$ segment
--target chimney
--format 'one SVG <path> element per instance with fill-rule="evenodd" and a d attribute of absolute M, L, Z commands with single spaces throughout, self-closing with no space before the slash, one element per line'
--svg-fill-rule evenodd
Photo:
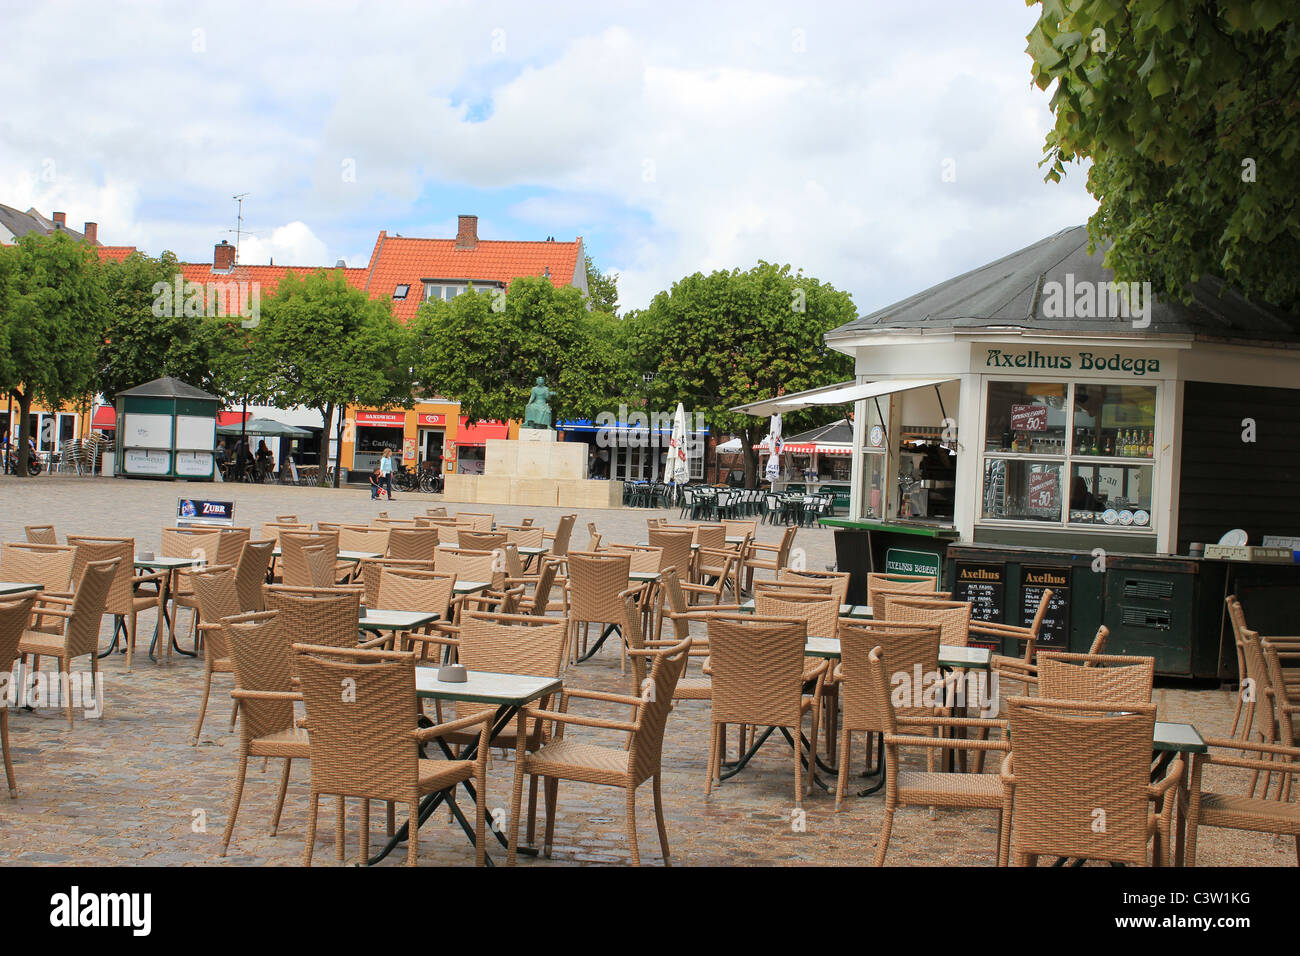
<path fill-rule="evenodd" d="M 455 243 L 455 249 L 475 249 L 478 243 L 477 230 L 477 215 L 459 215 L 458 220 L 458 232 Z"/>
<path fill-rule="evenodd" d="M 52 219 L 55 224 L 56 228 L 66 228 L 66 213 L 62 212 L 52 212 Z"/>
<path fill-rule="evenodd" d="M 93 222 L 85 222 L 83 231 L 85 239 L 92 244 L 97 244 L 97 223 Z"/>
<path fill-rule="evenodd" d="M 228 272 L 234 267 L 235 257 L 235 247 L 229 244 L 227 240 L 223 240 L 214 247 L 213 272 Z"/>

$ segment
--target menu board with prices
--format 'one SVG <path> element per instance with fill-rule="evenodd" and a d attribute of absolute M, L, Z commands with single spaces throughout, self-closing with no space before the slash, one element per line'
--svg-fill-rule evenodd
<path fill-rule="evenodd" d="M 1039 647 L 1057 650 L 1068 650 L 1070 627 L 1070 602 L 1069 569 L 1064 567 L 1045 567 L 1023 566 L 1021 625 L 1031 627 L 1044 592 L 1049 589 L 1053 592 L 1040 628 L 1037 643 Z"/>
<path fill-rule="evenodd" d="M 971 564 L 957 561 L 955 571 L 954 600 L 970 602 L 971 606 L 971 620 L 998 623 L 1004 622 L 1006 565 L 1002 564 Z M 1002 641 L 971 633 L 968 642 L 970 646 L 987 648 L 996 653 L 1002 653 Z"/>

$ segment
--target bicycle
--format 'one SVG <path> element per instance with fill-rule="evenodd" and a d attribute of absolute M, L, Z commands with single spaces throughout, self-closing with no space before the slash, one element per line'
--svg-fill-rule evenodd
<path fill-rule="evenodd" d="M 441 473 L 430 468 L 421 473 L 419 481 L 420 491 L 427 494 L 441 494 L 443 490 L 443 477 Z"/>

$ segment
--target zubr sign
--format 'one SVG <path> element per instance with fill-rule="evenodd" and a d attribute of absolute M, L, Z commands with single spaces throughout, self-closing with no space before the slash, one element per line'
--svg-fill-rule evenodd
<path fill-rule="evenodd" d="M 1116 373 L 1140 377 L 1160 371 L 1160 360 L 1152 357 L 1127 356 L 1118 352 L 1104 353 L 1082 350 L 1068 354 L 1049 354 L 1034 349 L 1015 351 L 991 348 L 987 350 L 985 367 L 1031 370 L 1049 370 L 1090 372 L 1099 374 Z"/>

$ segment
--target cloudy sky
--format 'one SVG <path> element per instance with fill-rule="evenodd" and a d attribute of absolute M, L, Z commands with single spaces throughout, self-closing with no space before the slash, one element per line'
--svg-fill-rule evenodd
<path fill-rule="evenodd" d="M 583 238 L 601 268 L 619 272 L 623 307 L 639 307 L 684 274 L 784 261 L 850 292 L 863 314 L 1086 218 L 1094 208 L 1078 169 L 1061 185 L 1044 184 L 1038 162 L 1050 119 L 1046 96 L 1031 86 L 1024 38 L 1036 16 L 1021 0 L 870 0 L 860 3 L 493 3 L 99 3 L 0 1 L 0 203 L 99 222 L 100 241 L 206 261 L 214 243 L 233 236 L 236 193 L 246 193 L 241 262 L 365 265 L 379 230 L 424 237 L 452 237 L 457 213 L 477 213 L 481 239 Z"/>

